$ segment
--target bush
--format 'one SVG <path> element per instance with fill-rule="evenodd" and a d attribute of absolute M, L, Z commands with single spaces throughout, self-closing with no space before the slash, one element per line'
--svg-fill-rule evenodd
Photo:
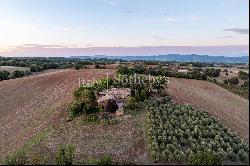
<path fill-rule="evenodd" d="M 83 102 L 78 101 L 75 101 L 69 106 L 68 110 L 69 118 L 72 118 L 70 119 L 74 118 L 82 113 L 84 113 L 84 109 L 85 105 Z"/>
<path fill-rule="evenodd" d="M 97 114 L 91 114 L 93 115 L 88 115 L 84 118 L 84 122 L 86 122 L 88 124 L 95 124 L 99 123 L 100 119 L 99 121 L 99 118 Z"/>
<path fill-rule="evenodd" d="M 211 152 L 207 152 L 203 151 L 205 152 L 200 152 L 195 154 L 190 157 L 188 162 L 189 162 L 190 165 L 221 165 L 222 163 L 222 162 L 218 155 L 216 155 Z"/>
<path fill-rule="evenodd" d="M 22 151 L 17 152 L 16 154 L 10 155 L 6 157 L 3 163 L 5 165 L 23 165 L 27 164 L 27 159 L 28 161 L 26 153 Z"/>
<path fill-rule="evenodd" d="M 21 71 L 17 70 L 13 72 L 12 77 L 13 78 L 19 78 L 25 76 L 25 75 L 24 71 Z"/>
<path fill-rule="evenodd" d="M 90 159 L 87 163 L 89 165 L 112 165 L 112 159 L 110 155 L 104 155 L 102 156 L 98 159 L 94 158 Z"/>
<path fill-rule="evenodd" d="M 59 148 L 56 154 L 56 164 L 59 165 L 72 165 L 73 163 L 74 151 L 74 147 L 71 145 L 65 145 L 67 146 L 63 146 Z"/>
<path fill-rule="evenodd" d="M 221 69 L 207 68 L 209 69 L 205 69 L 204 72 L 206 76 L 215 77 L 221 76 L 220 75 Z"/>
<path fill-rule="evenodd" d="M 134 97 L 129 97 L 126 102 L 125 105 L 126 108 L 131 110 L 135 110 L 139 108 L 139 104 L 138 103 Z"/>
<path fill-rule="evenodd" d="M 11 74 L 7 71 L 0 71 L 0 81 L 4 80 L 8 80 L 10 75 Z"/>
<path fill-rule="evenodd" d="M 100 120 L 105 123 L 108 124 L 116 124 L 118 121 L 118 119 L 114 116 L 115 115 L 108 112 L 104 112 L 99 115 L 99 120 Z"/>
<path fill-rule="evenodd" d="M 224 80 L 224 83 L 230 85 L 238 85 L 239 83 L 239 78 L 238 77 L 234 77 L 229 79 Z"/>
<path fill-rule="evenodd" d="M 239 71 L 238 76 L 240 79 L 244 80 L 248 80 L 249 78 L 249 74 L 243 71 Z"/>
<path fill-rule="evenodd" d="M 76 100 L 83 102 L 87 105 L 91 105 L 92 106 L 96 104 L 96 102 L 95 104 L 96 100 L 95 89 L 94 91 L 93 87 L 82 86 L 74 92 L 74 96 Z"/>

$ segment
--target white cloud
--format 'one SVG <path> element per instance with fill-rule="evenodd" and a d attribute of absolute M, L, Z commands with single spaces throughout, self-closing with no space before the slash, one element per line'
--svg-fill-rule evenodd
<path fill-rule="evenodd" d="M 225 31 L 229 31 L 240 34 L 249 34 L 249 29 L 239 28 L 232 28 L 228 29 L 224 29 Z"/>
<path fill-rule="evenodd" d="M 193 14 L 191 14 L 188 16 L 190 20 L 195 21 L 201 20 L 201 17 L 197 16 Z"/>
<path fill-rule="evenodd" d="M 99 0 L 102 2 L 109 5 L 114 6 L 118 5 L 120 2 L 120 0 Z"/>

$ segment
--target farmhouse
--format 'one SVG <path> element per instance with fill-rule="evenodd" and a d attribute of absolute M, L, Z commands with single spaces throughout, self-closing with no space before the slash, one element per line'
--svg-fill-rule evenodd
<path fill-rule="evenodd" d="M 112 99 L 115 100 L 117 105 L 118 105 L 118 109 L 117 112 L 122 112 L 123 114 L 123 106 L 124 100 L 128 98 L 131 94 L 131 90 L 128 88 L 112 88 L 112 89 L 101 92 L 98 94 L 100 95 L 97 101 L 99 106 L 102 106 L 100 107 L 104 108 L 108 100 Z"/>

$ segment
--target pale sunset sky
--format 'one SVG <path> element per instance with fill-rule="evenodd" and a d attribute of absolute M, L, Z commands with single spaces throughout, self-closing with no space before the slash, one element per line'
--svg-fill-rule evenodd
<path fill-rule="evenodd" d="M 181 53 L 222 54 L 234 55 L 243 54 L 248 55 L 249 43 L 249 0 L 0 0 L 0 56 L 53 56 L 109 54 L 110 55 L 145 54 Z"/>

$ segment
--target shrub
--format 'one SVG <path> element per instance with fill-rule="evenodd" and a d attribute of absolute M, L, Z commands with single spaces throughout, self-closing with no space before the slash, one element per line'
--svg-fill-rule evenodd
<path fill-rule="evenodd" d="M 224 83 L 227 84 L 232 85 L 230 84 L 234 85 L 238 85 L 239 83 L 239 78 L 238 77 L 234 77 L 229 79 L 224 80 Z"/>
<path fill-rule="evenodd" d="M 83 102 L 77 101 L 75 101 L 69 106 L 68 110 L 69 118 L 71 118 L 71 119 L 76 117 L 77 116 L 82 113 L 84 113 L 84 109 L 85 105 Z"/>
<path fill-rule="evenodd" d="M 240 79 L 244 80 L 248 80 L 249 78 L 249 74 L 243 71 L 239 71 L 238 76 Z"/>
<path fill-rule="evenodd" d="M 104 112 L 99 115 L 99 119 L 103 122 L 107 124 L 114 124 L 118 122 L 117 118 L 112 114 L 108 112 Z"/>
<path fill-rule="evenodd" d="M 216 155 L 211 152 L 207 152 L 203 151 L 205 152 L 199 152 L 195 154 L 190 157 L 188 162 L 189 162 L 190 165 L 221 165 L 222 163 L 222 162 L 218 155 Z"/>
<path fill-rule="evenodd" d="M 25 75 L 24 71 L 21 71 L 17 70 L 13 72 L 12 77 L 13 78 L 19 78 L 25 76 Z"/>
<path fill-rule="evenodd" d="M 56 154 L 56 164 L 59 165 L 72 165 L 73 163 L 74 151 L 74 147 L 71 145 L 65 145 L 67 146 L 63 146 L 59 148 Z"/>
<path fill-rule="evenodd" d="M 10 75 L 11 74 L 7 71 L 0 71 L 0 81 L 4 80 L 8 80 Z"/>
<path fill-rule="evenodd" d="M 93 158 L 91 158 L 87 163 L 87 165 L 112 165 L 112 159 L 110 155 L 105 155 L 101 156 L 99 159 Z"/>
<path fill-rule="evenodd" d="M 94 124 L 99 123 L 100 119 L 99 121 L 99 118 L 97 114 L 93 114 L 91 115 L 87 115 L 84 119 L 84 121 L 88 123 L 89 124 Z"/>
<path fill-rule="evenodd" d="M 138 103 L 134 97 L 129 97 L 126 102 L 125 105 L 126 108 L 132 110 L 137 110 L 135 109 L 139 108 L 139 104 Z"/>
<path fill-rule="evenodd" d="M 88 105 L 92 106 L 96 104 L 95 101 L 96 103 L 96 97 L 95 92 L 93 88 L 93 87 L 82 86 L 74 92 L 74 96 L 76 100 L 83 102 L 87 105 Z"/>
<path fill-rule="evenodd" d="M 5 159 L 3 163 L 5 165 L 23 165 L 27 164 L 27 156 L 25 152 L 21 151 L 18 152 L 12 155 L 8 155 Z"/>
<path fill-rule="evenodd" d="M 250 155 L 246 153 L 248 152 L 246 152 L 242 149 L 240 149 L 238 153 L 239 159 L 242 161 L 247 161 L 249 156 Z"/>

